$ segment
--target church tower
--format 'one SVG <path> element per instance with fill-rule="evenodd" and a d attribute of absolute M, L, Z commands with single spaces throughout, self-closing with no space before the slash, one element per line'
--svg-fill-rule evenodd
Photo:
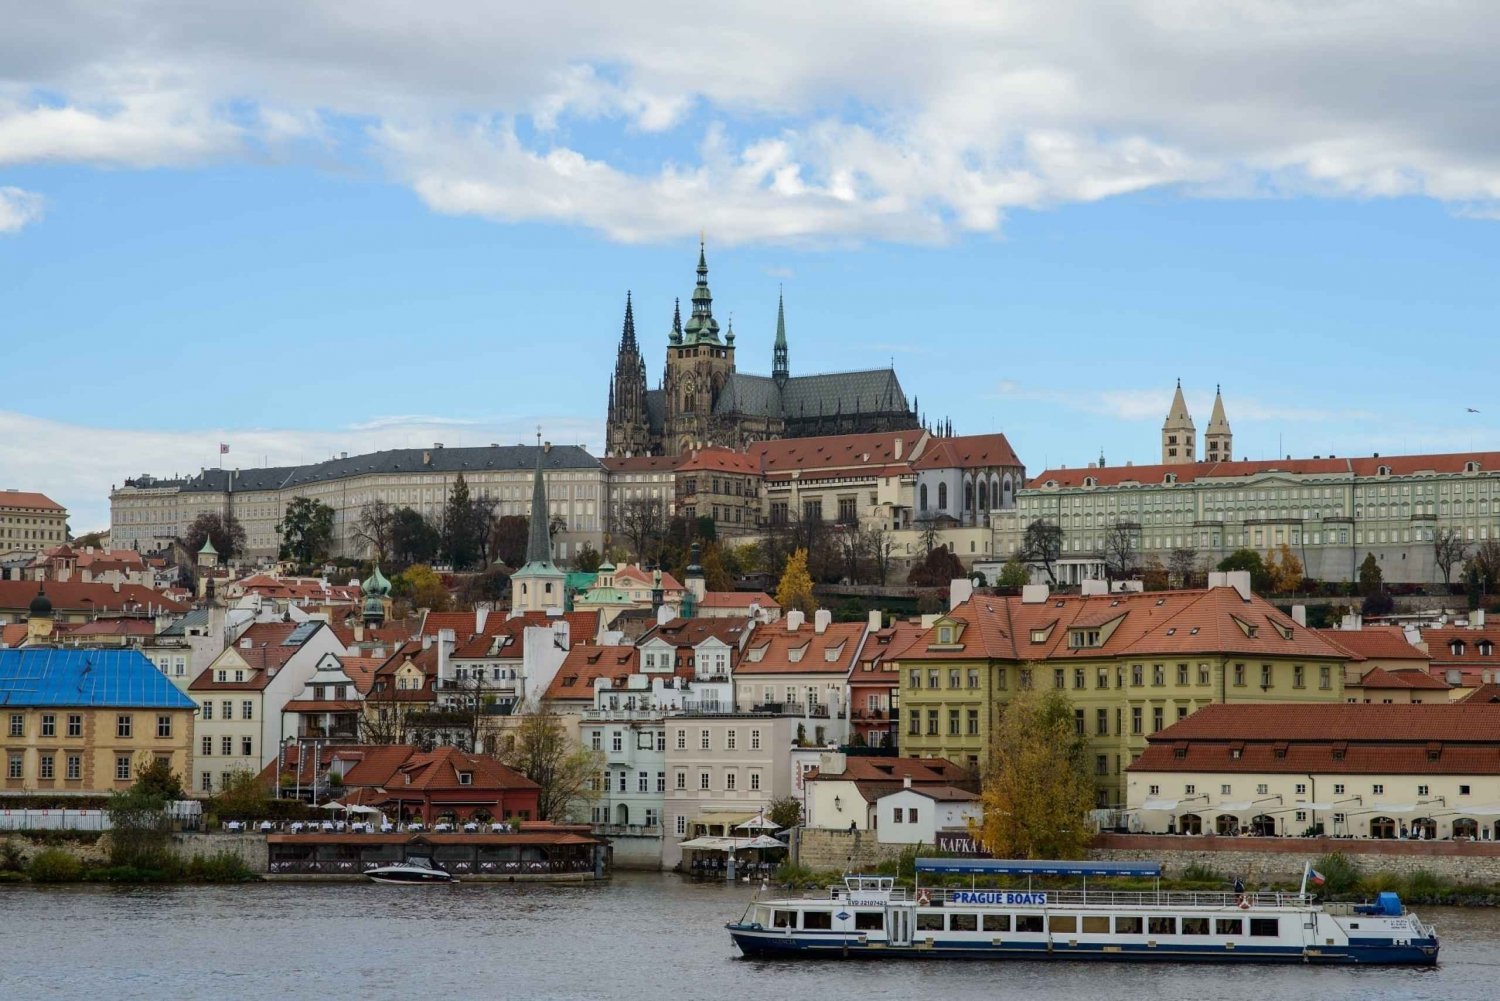
<path fill-rule="evenodd" d="M 784 295 L 779 291 L 777 321 L 773 357 L 772 378 L 779 390 L 784 390 L 787 382 L 790 378 L 788 350 L 784 316 Z"/>
<path fill-rule="evenodd" d="M 647 392 L 646 371 L 635 333 L 631 295 L 628 291 L 623 327 L 610 389 L 606 433 L 606 454 L 610 456 L 634 456 L 651 454 L 650 430 L 646 402 Z"/>
<path fill-rule="evenodd" d="M 1205 432 L 1205 460 L 1211 462 L 1225 462 L 1232 461 L 1232 432 L 1225 414 L 1220 387 L 1216 386 L 1216 395 L 1210 421 Z"/>
<path fill-rule="evenodd" d="M 543 460 L 551 445 L 538 443 L 531 509 L 529 516 L 526 563 L 511 576 L 511 599 L 513 612 L 538 612 L 559 613 L 564 609 L 566 575 L 553 562 L 550 531 L 550 514 L 543 474 Z"/>
<path fill-rule="evenodd" d="M 679 331 L 675 327 L 669 340 L 666 376 L 663 387 L 665 396 L 664 453 L 678 455 L 700 445 L 712 444 L 713 435 L 713 412 L 719 396 L 735 369 L 733 333 L 721 340 L 718 323 L 712 313 L 712 295 L 707 281 L 708 271 L 704 246 L 700 240 L 700 254 L 690 316 Z"/>
<path fill-rule="evenodd" d="M 1195 443 L 1195 427 L 1186 405 L 1179 378 L 1171 407 L 1162 428 L 1162 464 L 1171 465 L 1192 463 L 1196 461 Z"/>

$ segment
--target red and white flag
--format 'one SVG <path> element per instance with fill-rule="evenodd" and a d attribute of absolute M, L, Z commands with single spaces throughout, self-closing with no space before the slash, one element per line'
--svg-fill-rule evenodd
<path fill-rule="evenodd" d="M 227 454 L 230 450 L 230 446 L 226 443 L 219 443 L 219 455 Z"/>

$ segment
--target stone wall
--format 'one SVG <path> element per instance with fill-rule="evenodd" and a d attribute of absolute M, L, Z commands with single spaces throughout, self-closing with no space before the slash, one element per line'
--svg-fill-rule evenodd
<path fill-rule="evenodd" d="M 612 855 L 612 864 L 614 869 L 659 870 L 663 868 L 662 839 L 659 835 L 647 836 L 611 835 L 609 839 Z"/>
<path fill-rule="evenodd" d="M 228 852 L 239 856 L 249 870 L 258 874 L 266 874 L 269 864 L 267 841 L 263 835 L 251 834 L 230 834 L 218 833 L 208 834 L 182 833 L 173 836 L 173 848 L 185 860 L 195 857 Z"/>
<path fill-rule="evenodd" d="M 1405 875 L 1420 870 L 1460 881 L 1500 884 L 1500 842 L 1414 841 L 1318 838 L 1236 838 L 1135 835 L 1100 835 L 1089 854 L 1095 859 L 1161 861 L 1167 875 L 1176 875 L 1193 863 L 1211 868 L 1228 876 L 1238 875 L 1250 878 L 1289 879 L 1300 877 L 1305 863 L 1315 863 L 1319 857 L 1336 851 L 1352 858 L 1364 873 L 1389 872 Z"/>
<path fill-rule="evenodd" d="M 850 831 L 842 829 L 798 828 L 793 833 L 791 844 L 791 857 L 794 863 L 815 871 L 842 871 L 870 869 L 882 862 L 897 859 L 906 845 L 880 843 L 872 831 Z"/>

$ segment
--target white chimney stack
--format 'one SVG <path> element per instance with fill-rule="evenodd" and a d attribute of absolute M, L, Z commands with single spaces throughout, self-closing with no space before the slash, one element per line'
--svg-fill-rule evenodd
<path fill-rule="evenodd" d="M 972 579 L 965 577 L 950 580 L 949 609 L 955 608 L 969 600 L 973 593 L 974 587 Z"/>
<path fill-rule="evenodd" d="M 819 635 L 825 633 L 832 620 L 832 615 L 830 610 L 824 609 L 817 609 L 814 614 L 814 625 L 815 633 Z"/>
<path fill-rule="evenodd" d="M 1298 625 L 1303 627 L 1307 627 L 1307 610 L 1305 605 L 1298 604 L 1292 606 L 1291 612 L 1293 621 Z"/>
<path fill-rule="evenodd" d="M 805 623 L 805 613 L 799 609 L 793 609 L 785 615 L 787 632 L 795 632 Z"/>
<path fill-rule="evenodd" d="M 1049 595 L 1049 587 L 1045 584 L 1028 584 L 1022 586 L 1021 600 L 1023 604 L 1037 604 L 1044 603 Z"/>
<path fill-rule="evenodd" d="M 445 628 L 439 630 L 437 636 L 438 660 L 438 678 L 447 680 L 449 673 L 448 657 L 456 645 L 456 632 L 452 629 Z"/>

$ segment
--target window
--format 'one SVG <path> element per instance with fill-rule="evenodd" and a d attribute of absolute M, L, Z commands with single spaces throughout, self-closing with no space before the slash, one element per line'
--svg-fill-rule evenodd
<path fill-rule="evenodd" d="M 736 789 L 737 776 L 734 771 L 728 771 L 725 776 L 725 786 L 726 790 L 732 791 Z"/>
<path fill-rule="evenodd" d="M 706 729 L 700 730 L 700 749 L 705 750 L 709 750 L 711 745 L 710 738 L 710 730 Z"/>
<path fill-rule="evenodd" d="M 1131 670 L 1131 685 L 1138 687 L 1143 684 L 1143 669 L 1142 665 L 1132 665 Z"/>
<path fill-rule="evenodd" d="M 908 718 L 908 731 L 910 736 L 918 736 L 921 732 L 920 712 L 913 710 Z"/>
<path fill-rule="evenodd" d="M 1306 795 L 1307 791 L 1307 783 L 1297 783 L 1295 786 L 1295 795 Z"/>
<path fill-rule="evenodd" d="M 939 719 L 938 709 L 929 709 L 926 714 L 927 722 L 927 735 L 934 736 L 938 735 Z"/>
<path fill-rule="evenodd" d="M 1327 690 L 1331 688 L 1331 667 L 1322 665 L 1319 669 L 1319 688 L 1323 690 Z"/>
<path fill-rule="evenodd" d="M 686 834 L 686 817 L 681 815 L 680 815 L 675 818 L 675 833 L 680 836 Z"/>
<path fill-rule="evenodd" d="M 201 755 L 206 756 L 212 756 L 213 737 L 206 735 L 201 737 Z"/>
<path fill-rule="evenodd" d="M 611 732 L 611 751 L 618 752 L 622 751 L 623 743 L 623 736 L 621 731 L 616 730 Z"/>
<path fill-rule="evenodd" d="M 254 705 L 253 700 L 243 700 L 241 704 L 241 718 L 245 720 L 249 720 L 253 718 L 253 709 Z"/>
<path fill-rule="evenodd" d="M 1096 689 L 1102 690 L 1109 688 L 1109 674 L 1107 668 L 1098 668 L 1096 676 Z"/>
<path fill-rule="evenodd" d="M 1021 668 L 1019 671 L 1019 686 L 1021 690 L 1026 691 L 1032 690 L 1033 686 L 1033 673 L 1031 668 Z"/>
<path fill-rule="evenodd" d="M 1279 918 L 1250 918 L 1249 923 L 1250 929 L 1249 933 L 1251 937 L 1279 937 Z"/>
<path fill-rule="evenodd" d="M 1065 677 L 1066 673 L 1064 669 L 1059 668 L 1054 670 L 1053 675 L 1053 687 L 1060 690 L 1065 687 Z"/>
<path fill-rule="evenodd" d="M 1139 735 L 1142 733 L 1143 721 L 1143 711 L 1142 707 L 1137 706 L 1131 708 L 1131 731 L 1132 735 Z"/>
<path fill-rule="evenodd" d="M 44 714 L 41 716 L 40 733 L 41 737 L 53 737 L 56 733 L 56 718 L 55 714 Z"/>
<path fill-rule="evenodd" d="M 117 755 L 116 760 L 115 777 L 117 781 L 129 781 L 131 777 L 130 757 L 127 755 Z"/>
<path fill-rule="evenodd" d="M 77 780 L 81 779 L 81 755 L 75 754 L 68 754 L 66 761 L 66 778 L 70 780 Z"/>
<path fill-rule="evenodd" d="M 249 736 L 243 736 L 241 739 L 241 755 L 248 757 L 253 757 L 253 738 Z"/>
<path fill-rule="evenodd" d="M 1078 735 L 1085 735 L 1086 730 L 1085 713 L 1084 709 L 1075 709 L 1074 714 L 1074 721 L 1075 733 Z"/>
<path fill-rule="evenodd" d="M 913 689 L 921 689 L 921 671 L 914 669 L 909 671 L 909 687 Z"/>
<path fill-rule="evenodd" d="M 700 773 L 700 790 L 706 790 L 710 789 L 710 774 L 706 771 Z"/>
<path fill-rule="evenodd" d="M 1419 784 L 1417 787 L 1417 795 L 1420 797 L 1424 797 L 1429 795 L 1429 786 L 1425 784 Z"/>
<path fill-rule="evenodd" d="M 855 930 L 860 931 L 878 931 L 883 929 L 883 913 L 876 911 L 863 911 L 855 913 Z"/>
<path fill-rule="evenodd" d="M 119 715 L 117 718 L 117 737 L 123 739 L 132 737 L 133 725 L 132 717 L 128 715 Z"/>
<path fill-rule="evenodd" d="M 1049 921 L 1049 929 L 1052 933 L 1077 934 L 1077 915 L 1052 914 Z"/>
<path fill-rule="evenodd" d="M 1244 927 L 1242 918 L 1217 918 L 1215 921 L 1215 934 L 1222 935 L 1242 935 Z"/>
<path fill-rule="evenodd" d="M 1384 788 L 1383 784 L 1377 784 L 1372 784 L 1372 794 L 1377 795 L 1382 795 L 1384 792 Z"/>
<path fill-rule="evenodd" d="M 597 730 L 593 730 L 590 735 L 590 742 L 592 750 L 598 751 L 602 750 L 601 741 L 601 733 Z"/>
<path fill-rule="evenodd" d="M 1272 686 L 1272 665 L 1262 665 L 1261 670 L 1261 677 L 1260 684 L 1262 688 L 1268 688 Z"/>
<path fill-rule="evenodd" d="M 1245 682 L 1244 677 L 1244 664 L 1235 664 L 1233 670 L 1233 684 L 1237 686 L 1244 686 Z"/>
<path fill-rule="evenodd" d="M 1183 917 L 1181 921 L 1181 935 L 1209 935 L 1209 919 L 1205 917 Z"/>
<path fill-rule="evenodd" d="M 1154 916 L 1147 919 L 1148 934 L 1155 935 L 1176 935 L 1177 918 L 1173 917 Z"/>
<path fill-rule="evenodd" d="M 1044 920 L 1041 914 L 1021 914 L 1015 916 L 1015 931 L 1019 933 L 1041 933 L 1044 929 Z"/>
<path fill-rule="evenodd" d="M 893 823 L 899 824 L 903 822 L 904 812 L 901 807 L 893 807 Z"/>
<path fill-rule="evenodd" d="M 1302 665 L 1294 665 L 1293 670 L 1293 685 L 1296 689 L 1305 687 L 1304 668 Z"/>
<path fill-rule="evenodd" d="M 1082 668 L 1075 668 L 1073 675 L 1073 688 L 1076 690 L 1081 690 L 1086 688 L 1086 671 Z"/>
<path fill-rule="evenodd" d="M 1231 794 L 1232 786 L 1229 784 L 1221 784 L 1221 795 L 1227 796 Z"/>
<path fill-rule="evenodd" d="M 1470 795 L 1470 785 L 1463 784 L 1459 786 L 1459 795 L 1464 796 Z"/>
<path fill-rule="evenodd" d="M 1187 664 L 1177 664 L 1177 684 L 1180 686 L 1186 686 L 1189 682 L 1189 672 Z"/>
<path fill-rule="evenodd" d="M 756 771 L 749 772 L 750 791 L 760 791 L 760 773 Z"/>
<path fill-rule="evenodd" d="M 11 779 L 21 779 L 23 776 L 23 766 L 24 758 L 22 752 L 10 752 L 8 759 L 8 769 L 7 776 Z"/>
<path fill-rule="evenodd" d="M 1164 725 L 1164 707 L 1157 706 L 1152 708 L 1152 732 L 1154 733 L 1162 729 Z"/>
<path fill-rule="evenodd" d="M 233 702 L 230 700 L 221 700 L 221 718 L 227 721 L 233 719 Z"/>
<path fill-rule="evenodd" d="M 1138 935 L 1143 933 L 1143 919 L 1138 916 L 1116 916 L 1114 920 L 1115 934 L 1129 934 Z"/>
<path fill-rule="evenodd" d="M 627 790 L 627 777 L 628 773 L 624 770 L 621 770 L 618 777 L 618 791 L 624 794 Z"/>
<path fill-rule="evenodd" d="M 158 715 L 157 724 L 157 734 L 158 738 L 170 738 L 172 735 L 172 717 L 169 715 Z"/>
<path fill-rule="evenodd" d="M 967 687 L 970 689 L 978 689 L 980 686 L 980 672 L 976 669 L 969 669 L 967 673 Z"/>
<path fill-rule="evenodd" d="M 1152 682 L 1153 686 L 1160 687 L 1165 684 L 1165 670 L 1163 665 L 1155 664 L 1152 670 Z"/>
<path fill-rule="evenodd" d="M 67 732 L 68 737 L 81 737 L 83 729 L 83 718 L 81 714 L 72 714 L 68 715 Z"/>
<path fill-rule="evenodd" d="M 1095 724 L 1096 734 L 1101 736 L 1107 735 L 1109 731 L 1108 720 L 1108 709 L 1099 707 L 1096 711 L 1096 719 Z"/>
<path fill-rule="evenodd" d="M 759 750 L 761 747 L 761 731 L 757 729 L 751 730 L 750 746 L 752 750 Z"/>
<path fill-rule="evenodd" d="M 200 789 L 205 792 L 211 792 L 213 787 L 211 772 L 206 771 L 201 774 Z"/>
<path fill-rule="evenodd" d="M 967 734 L 971 736 L 979 736 L 979 711 L 975 709 L 971 709 L 967 711 Z"/>
<path fill-rule="evenodd" d="M 205 720 L 214 720 L 214 707 L 212 701 L 205 701 L 202 706 L 202 718 Z M 207 772 L 204 776 L 207 777 Z"/>
<path fill-rule="evenodd" d="M 686 731 L 682 729 L 678 729 L 676 732 L 676 749 L 680 750 L 684 750 L 686 745 Z"/>
<path fill-rule="evenodd" d="M 1011 914 L 993 914 L 987 913 L 982 916 L 983 926 L 983 932 L 1009 932 L 1011 928 Z"/>
<path fill-rule="evenodd" d="M 737 730 L 730 729 L 726 733 L 726 749 L 731 750 L 735 750 L 737 746 Z"/>
<path fill-rule="evenodd" d="M 233 755 L 233 736 L 225 735 L 221 737 L 221 753 L 226 756 Z"/>
<path fill-rule="evenodd" d="M 953 709 L 948 711 L 948 735 L 957 737 L 960 733 L 960 710 Z"/>
<path fill-rule="evenodd" d="M 686 772 L 678 770 L 675 774 L 675 789 L 682 790 L 686 789 Z"/>

